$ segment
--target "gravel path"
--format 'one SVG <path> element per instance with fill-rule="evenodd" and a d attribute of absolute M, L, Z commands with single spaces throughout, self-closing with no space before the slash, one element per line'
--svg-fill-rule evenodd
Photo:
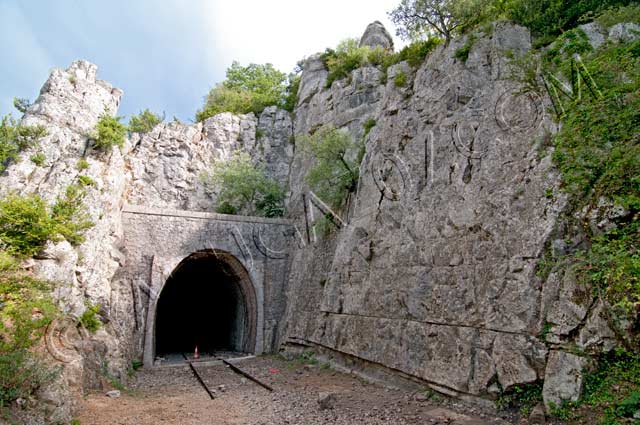
<path fill-rule="evenodd" d="M 210 424 L 219 425 L 236 424 L 259 425 L 317 425 L 330 424 L 345 425 L 360 424 L 367 425 L 390 424 L 396 425 L 423 424 L 473 425 L 496 424 L 505 425 L 510 423 L 478 408 L 451 401 L 433 401 L 421 394 L 387 388 L 365 382 L 353 376 L 315 365 L 308 365 L 264 357 L 241 361 L 236 365 L 276 389 L 271 392 L 236 374 L 224 365 L 195 365 L 210 389 L 214 390 L 216 399 L 212 400 L 198 383 L 187 366 L 168 366 L 139 371 L 130 389 L 124 392 L 120 398 L 110 398 L 101 393 L 90 394 L 85 401 L 79 419 L 82 425 L 153 425 L 160 424 L 193 425 Z M 328 408 L 322 408 L 318 400 L 321 395 Z"/>

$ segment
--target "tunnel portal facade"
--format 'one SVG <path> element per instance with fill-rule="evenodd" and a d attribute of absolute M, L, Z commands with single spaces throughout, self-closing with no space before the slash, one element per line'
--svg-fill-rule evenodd
<path fill-rule="evenodd" d="M 124 255 L 126 259 L 121 278 L 128 280 L 134 302 L 135 329 L 134 354 L 143 358 L 145 366 L 152 366 L 157 356 L 168 354 L 192 353 L 197 344 L 199 352 L 232 351 L 258 354 L 276 351 L 283 331 L 282 325 L 285 312 L 285 290 L 290 264 L 290 251 L 296 243 L 293 227 L 287 220 L 222 215 L 211 213 L 159 210 L 135 206 L 124 206 L 123 211 Z"/>

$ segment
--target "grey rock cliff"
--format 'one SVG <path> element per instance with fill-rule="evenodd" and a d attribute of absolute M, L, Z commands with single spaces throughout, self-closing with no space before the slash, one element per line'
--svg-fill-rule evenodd
<path fill-rule="evenodd" d="M 520 95 L 518 85 L 507 79 L 508 63 L 504 51 L 523 53 L 530 49 L 530 35 L 525 28 L 499 23 L 491 36 L 478 38 L 465 64 L 454 58 L 454 52 L 466 42 L 462 39 L 438 48 L 417 71 L 402 63 L 390 68 L 388 81 L 383 86 L 380 71 L 372 67 L 355 70 L 350 80 L 335 81 L 330 89 L 323 88 L 319 66 L 302 75 L 301 99 L 296 111 L 295 134 L 310 132 L 324 124 L 348 129 L 354 137 L 362 137 L 362 124 L 370 117 L 377 121 L 366 140 L 366 154 L 361 166 L 359 187 L 343 216 L 348 224 L 325 240 L 310 244 L 295 253 L 290 277 L 287 340 L 288 345 L 306 344 L 420 378 L 438 390 L 464 397 L 491 397 L 491 386 L 497 381 L 504 389 L 544 378 L 547 347 L 537 336 L 541 330 L 540 303 L 543 283 L 536 273 L 536 266 L 565 206 L 565 198 L 546 199 L 545 191 L 559 186 L 559 177 L 548 156 L 539 155 L 537 146 L 555 126 L 545 111 L 549 101 L 535 95 Z M 311 165 L 301 152 L 295 152 L 291 174 L 291 215 L 304 228 L 304 175 Z M 395 87 L 393 74 L 402 71 L 408 76 L 406 87 Z"/>

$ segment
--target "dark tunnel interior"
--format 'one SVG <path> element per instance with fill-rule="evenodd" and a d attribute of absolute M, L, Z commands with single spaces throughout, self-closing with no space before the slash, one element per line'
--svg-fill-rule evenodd
<path fill-rule="evenodd" d="M 246 313 L 245 299 L 238 283 L 239 279 L 224 262 L 213 255 L 192 255 L 183 261 L 174 271 L 167 281 L 158 299 L 155 331 L 156 355 L 160 356 L 175 353 L 193 353 L 196 345 L 200 353 L 211 353 L 217 351 L 242 351 Z"/>

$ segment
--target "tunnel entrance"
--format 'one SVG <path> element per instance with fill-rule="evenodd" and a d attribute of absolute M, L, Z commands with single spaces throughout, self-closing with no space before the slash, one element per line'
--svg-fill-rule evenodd
<path fill-rule="evenodd" d="M 176 267 L 167 280 L 158 299 L 155 322 L 155 356 L 167 356 L 172 354 L 193 353 L 195 346 L 204 355 L 222 351 L 253 352 L 255 348 L 256 309 L 255 293 L 246 269 L 231 254 L 214 251 L 205 251 L 195 253 L 186 258 Z"/>

